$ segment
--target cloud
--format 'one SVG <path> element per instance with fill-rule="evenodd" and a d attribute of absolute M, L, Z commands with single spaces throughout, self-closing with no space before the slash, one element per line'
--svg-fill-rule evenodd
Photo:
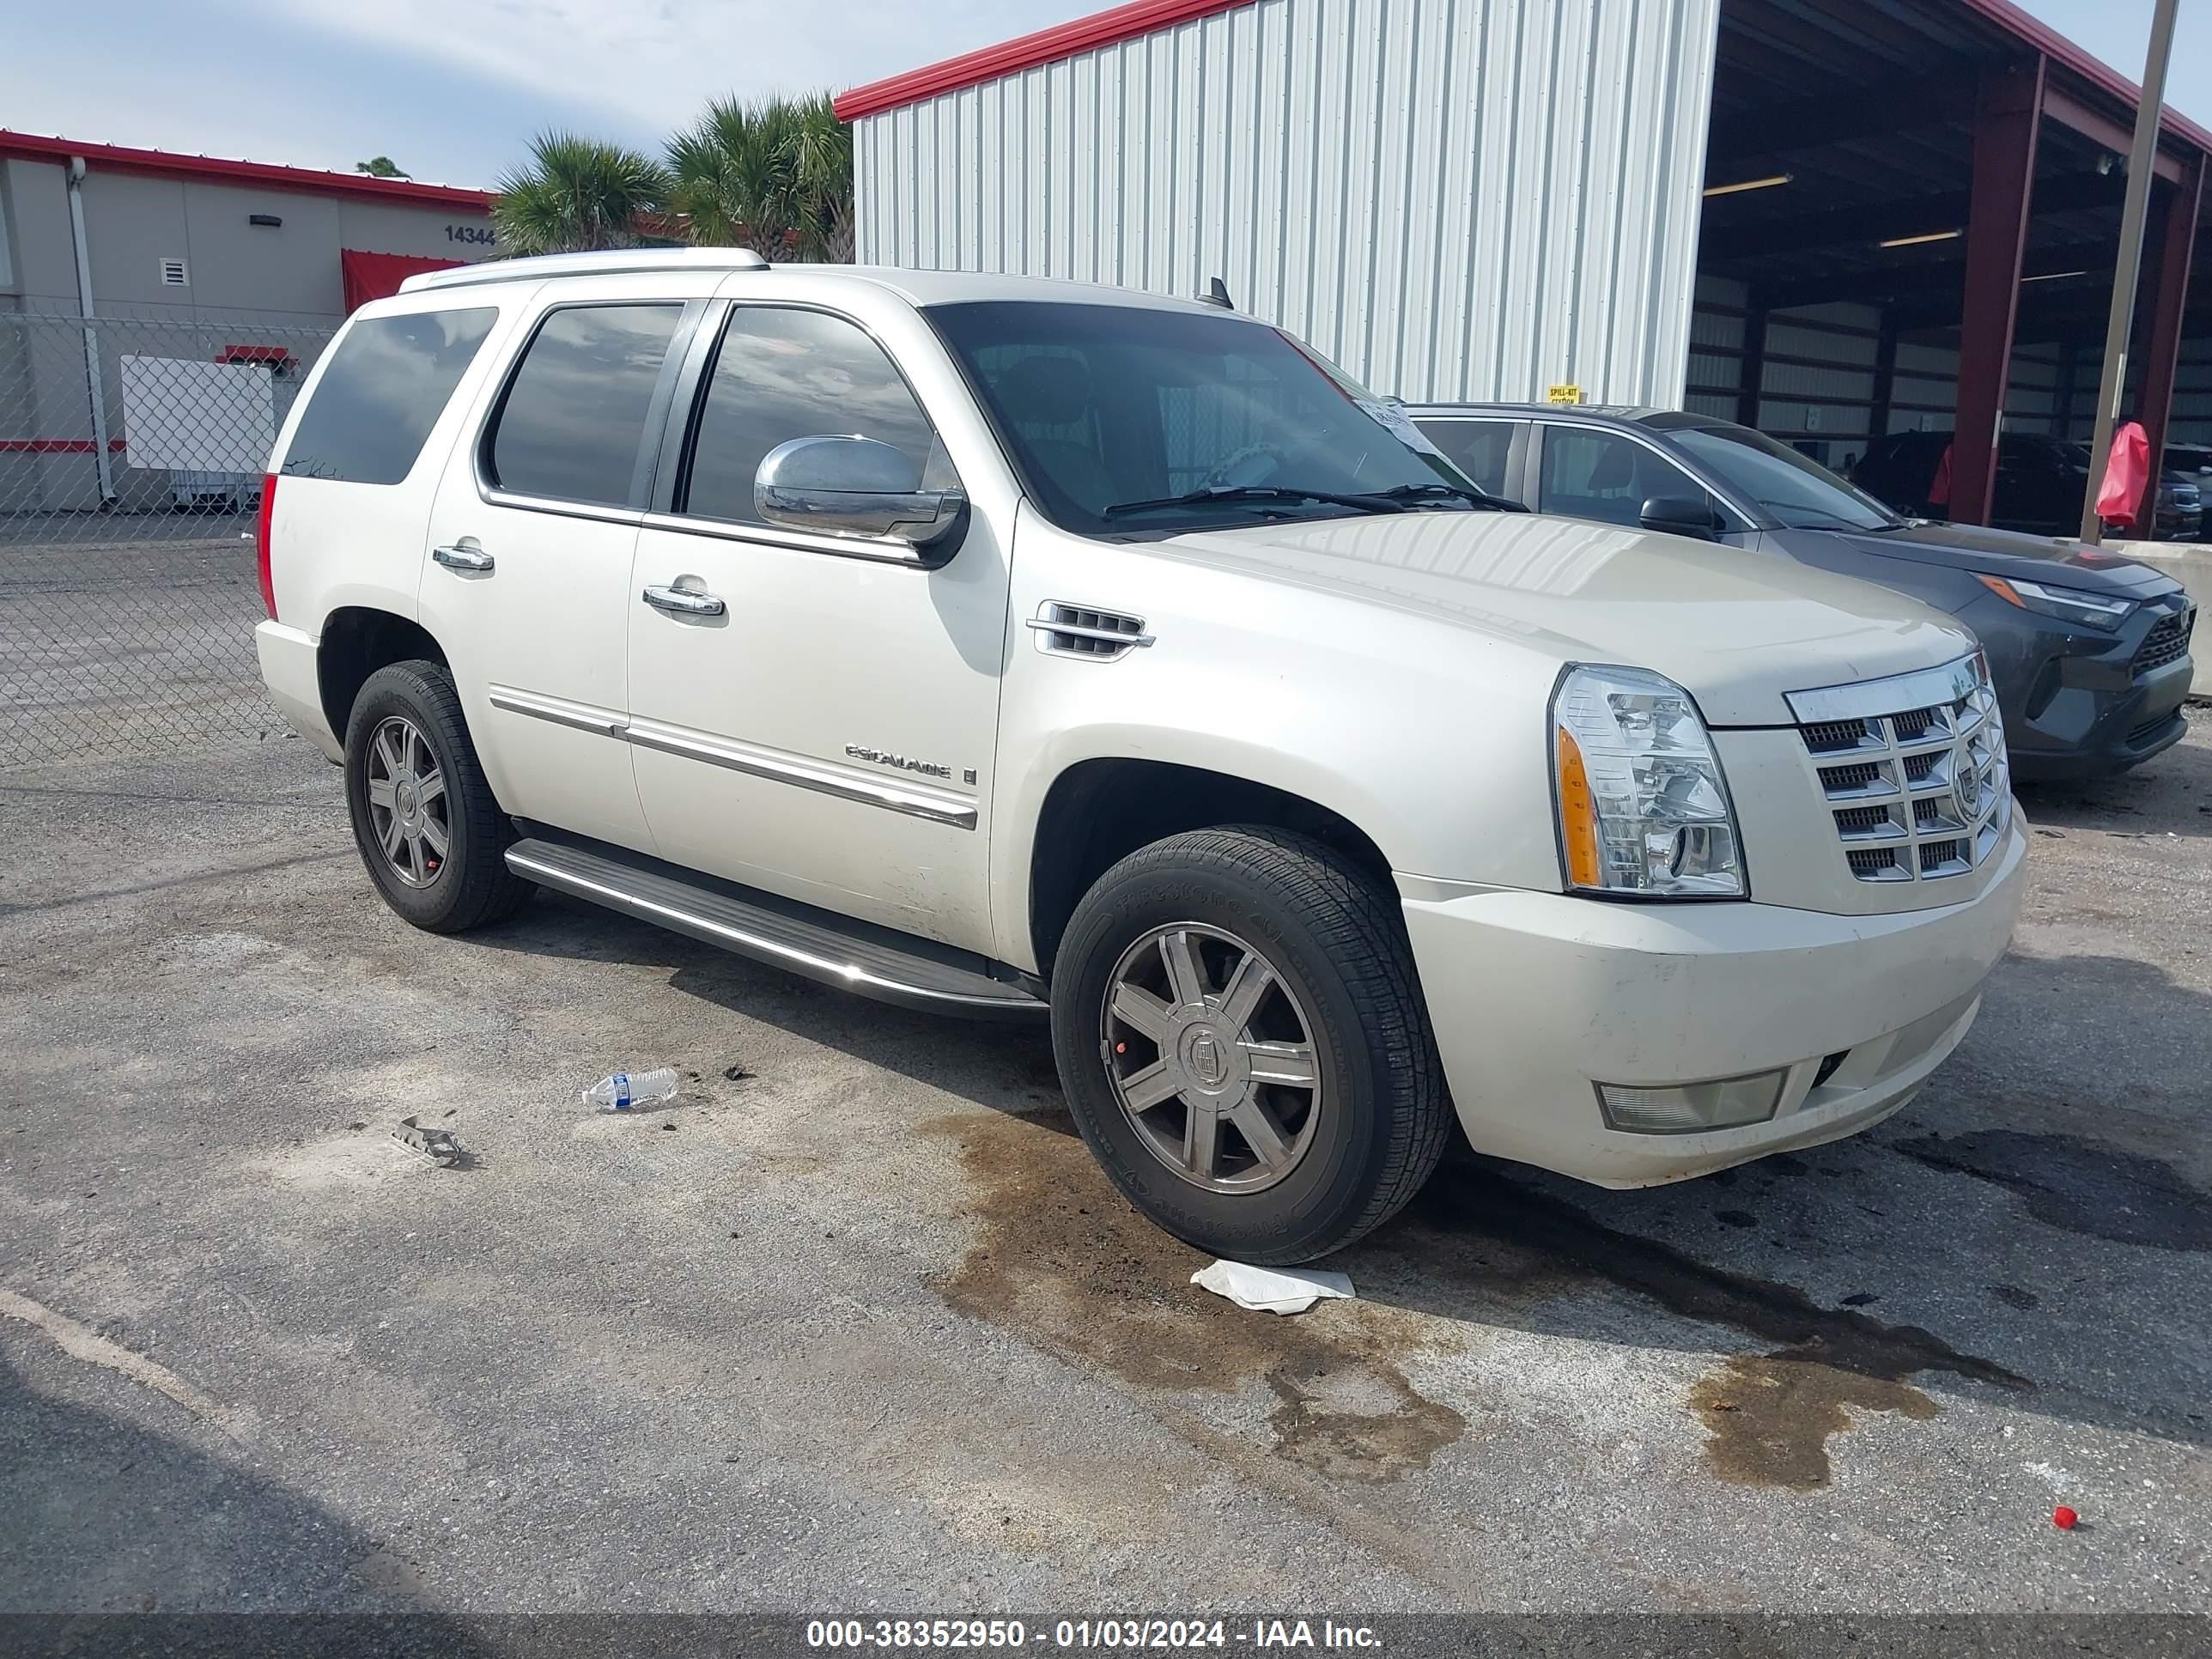
<path fill-rule="evenodd" d="M 1085 0 L 650 0 L 634 5 L 590 0 L 391 0 L 369 7 L 353 0 L 253 0 L 289 20 L 389 48 L 400 47 L 550 98 L 576 99 L 619 110 L 640 124 L 664 131 L 690 120 L 710 96 L 847 88 L 1094 10 Z"/>

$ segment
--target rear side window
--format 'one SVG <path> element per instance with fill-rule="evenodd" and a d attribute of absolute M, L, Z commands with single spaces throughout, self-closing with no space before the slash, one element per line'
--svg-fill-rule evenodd
<path fill-rule="evenodd" d="M 957 482 L 931 425 L 901 374 L 878 345 L 855 324 L 827 313 L 782 307 L 740 306 L 731 311 L 699 419 L 684 511 L 693 515 L 745 523 L 761 523 L 752 496 L 757 471 L 767 452 L 792 439 L 826 435 L 862 436 L 896 447 L 911 460 L 925 487 L 943 487 Z"/>
<path fill-rule="evenodd" d="M 390 486 L 404 481 L 459 381 L 473 360 L 497 314 L 495 308 L 479 307 L 365 319 L 356 322 L 337 345 L 294 434 L 281 468 L 283 474 Z"/>
<path fill-rule="evenodd" d="M 565 307 L 549 313 L 527 347 L 501 402 L 485 453 L 490 482 L 501 489 L 532 496 L 612 506 L 629 505 L 654 391 L 683 307 L 672 303 Z"/>
<path fill-rule="evenodd" d="M 1477 486 L 1493 495 L 1509 495 L 1506 485 L 1515 422 L 1452 419 L 1419 422 L 1420 430 Z"/>

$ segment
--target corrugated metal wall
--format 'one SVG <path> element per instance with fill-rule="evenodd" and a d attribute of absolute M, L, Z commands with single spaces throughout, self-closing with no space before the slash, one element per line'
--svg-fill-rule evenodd
<path fill-rule="evenodd" d="M 865 262 L 1070 277 L 1190 295 L 1222 276 L 1239 308 L 1289 327 L 1377 391 L 1418 399 L 1530 398 L 1560 382 L 1579 384 L 1593 401 L 1675 403 L 1683 389 L 1718 0 L 1264 0 L 856 122 L 859 257 Z"/>

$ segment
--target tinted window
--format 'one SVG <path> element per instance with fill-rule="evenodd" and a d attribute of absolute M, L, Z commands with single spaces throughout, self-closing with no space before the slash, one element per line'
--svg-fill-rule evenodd
<path fill-rule="evenodd" d="M 883 350 L 855 325 L 835 316 L 804 310 L 741 306 L 733 309 L 718 350 L 695 442 L 684 510 L 694 514 L 743 522 L 761 522 L 753 501 L 754 477 L 765 453 L 787 441 L 812 435 L 862 436 L 890 445 L 910 459 L 926 487 L 945 487 L 955 482 L 926 416 Z"/>
<path fill-rule="evenodd" d="M 1374 399 L 1273 327 L 1228 313 L 1129 306 L 996 301 L 933 307 L 926 313 L 951 346 L 1013 457 L 1031 498 L 1053 521 L 1079 532 L 1146 531 L 1337 515 L 1368 507 L 1300 498 L 1301 489 L 1355 496 L 1401 488 L 1465 487 L 1463 479 L 1401 413 Z M 1417 501 L 1445 511 L 1465 507 L 1447 495 Z M 1208 500 L 1172 501 L 1194 489 L 1218 492 Z"/>
<path fill-rule="evenodd" d="M 1510 422 L 1443 419 L 1420 422 L 1421 431 L 1477 485 L 1492 495 L 1507 495 L 1508 464 L 1516 423 Z"/>
<path fill-rule="evenodd" d="M 338 343 L 297 427 L 282 466 L 283 473 L 365 483 L 395 484 L 405 478 L 458 382 L 477 354 L 496 314 L 495 308 L 481 307 L 356 321 Z"/>
<path fill-rule="evenodd" d="M 1668 436 L 1721 482 L 1790 528 L 1887 529 L 1898 522 L 1887 508 L 1828 470 L 1765 434 L 1747 428 L 1731 425 L 1674 429 Z"/>
<path fill-rule="evenodd" d="M 1602 430 L 1550 426 L 1546 431 L 1541 451 L 1539 511 L 1627 526 L 1639 525 L 1643 501 L 1654 497 L 1706 497 L 1707 494 L 1685 473 L 1635 441 Z"/>
<path fill-rule="evenodd" d="M 523 495 L 617 506 L 629 503 L 654 388 L 682 307 L 670 304 L 568 307 L 550 313 L 532 340 L 506 394 L 488 452 L 488 471 L 497 487 Z"/>

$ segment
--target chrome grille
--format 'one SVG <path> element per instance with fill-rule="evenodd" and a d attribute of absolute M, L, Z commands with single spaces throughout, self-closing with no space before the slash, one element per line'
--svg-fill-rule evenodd
<path fill-rule="evenodd" d="M 1873 883 L 1936 880 L 1968 872 L 1996 852 L 2010 824 L 2013 808 L 2001 717 L 1985 667 L 1978 655 L 1934 670 L 1864 684 L 1791 694 L 1790 702 L 1853 878 Z"/>
<path fill-rule="evenodd" d="M 2138 676 L 2172 662 L 2187 654 L 2196 612 L 2192 610 L 2166 616 L 2151 628 L 2137 650 L 2130 672 Z"/>

